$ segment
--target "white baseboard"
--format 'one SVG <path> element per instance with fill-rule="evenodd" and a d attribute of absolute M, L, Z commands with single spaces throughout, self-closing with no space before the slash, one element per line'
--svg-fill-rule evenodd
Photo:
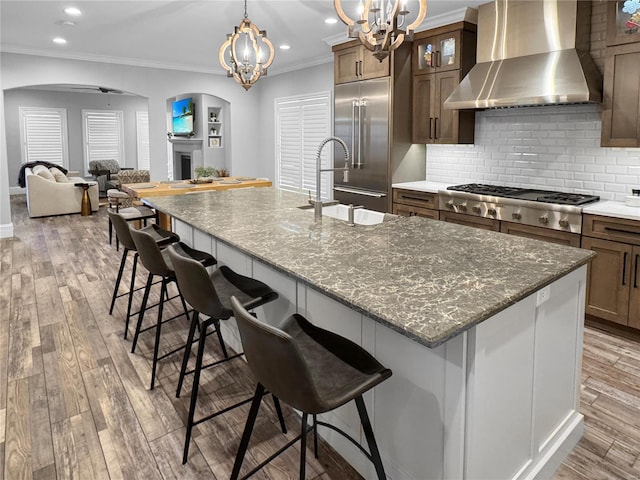
<path fill-rule="evenodd" d="M 0 238 L 10 238 L 14 236 L 13 223 L 8 223 L 10 224 L 6 224 L 0 225 Z"/>
<path fill-rule="evenodd" d="M 26 194 L 26 188 L 18 187 L 19 186 L 14 186 L 9 188 L 9 194 L 11 195 Z"/>

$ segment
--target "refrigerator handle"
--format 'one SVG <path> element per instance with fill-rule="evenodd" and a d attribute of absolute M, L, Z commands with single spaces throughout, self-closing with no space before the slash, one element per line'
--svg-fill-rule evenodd
<path fill-rule="evenodd" d="M 351 154 L 352 168 L 356 168 L 356 163 L 355 159 L 356 153 L 355 133 L 356 110 L 358 107 L 358 101 L 353 100 L 352 104 L 351 135 L 352 156 Z"/>
<path fill-rule="evenodd" d="M 362 139 L 362 114 L 363 110 L 366 106 L 366 101 L 359 101 L 358 116 L 358 148 L 357 161 L 356 168 L 362 168 L 363 166 L 361 151 Z"/>

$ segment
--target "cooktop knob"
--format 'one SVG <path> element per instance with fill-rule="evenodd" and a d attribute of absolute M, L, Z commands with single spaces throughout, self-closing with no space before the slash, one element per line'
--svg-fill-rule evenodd
<path fill-rule="evenodd" d="M 481 207 L 479 206 L 473 206 L 472 209 L 474 213 L 479 214 L 481 213 Z"/>
<path fill-rule="evenodd" d="M 492 216 L 496 216 L 497 212 L 495 208 L 488 208 L 487 213 Z"/>
<path fill-rule="evenodd" d="M 454 202 L 451 200 L 450 200 L 446 203 L 446 207 L 450 209 L 453 209 L 454 205 Z"/>
<path fill-rule="evenodd" d="M 467 204 L 465 203 L 463 203 L 458 205 L 458 210 L 462 212 L 466 212 L 467 210 Z"/>
<path fill-rule="evenodd" d="M 517 212 L 513 212 L 512 215 L 512 219 L 517 220 L 521 220 L 522 216 L 521 213 Z"/>
<path fill-rule="evenodd" d="M 547 215 L 543 215 L 538 218 L 540 219 L 538 219 L 541 224 L 548 224 L 549 220 L 549 217 Z"/>
<path fill-rule="evenodd" d="M 569 227 L 569 220 L 567 219 L 560 219 L 559 222 L 560 227 L 565 228 Z"/>

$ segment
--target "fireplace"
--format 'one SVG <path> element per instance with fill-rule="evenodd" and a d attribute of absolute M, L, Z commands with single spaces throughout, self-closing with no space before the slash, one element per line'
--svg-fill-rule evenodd
<path fill-rule="evenodd" d="M 179 178 L 175 178 L 178 180 L 189 179 L 192 177 L 191 172 L 192 172 L 191 159 L 191 153 L 183 153 L 181 152 L 178 154 L 179 158 Z"/>

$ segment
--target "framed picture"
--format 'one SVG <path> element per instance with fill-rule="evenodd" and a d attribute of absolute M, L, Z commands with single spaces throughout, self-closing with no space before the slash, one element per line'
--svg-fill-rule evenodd
<path fill-rule="evenodd" d="M 209 140 L 209 147 L 219 147 L 220 145 L 220 138 L 218 137 L 210 137 Z"/>

